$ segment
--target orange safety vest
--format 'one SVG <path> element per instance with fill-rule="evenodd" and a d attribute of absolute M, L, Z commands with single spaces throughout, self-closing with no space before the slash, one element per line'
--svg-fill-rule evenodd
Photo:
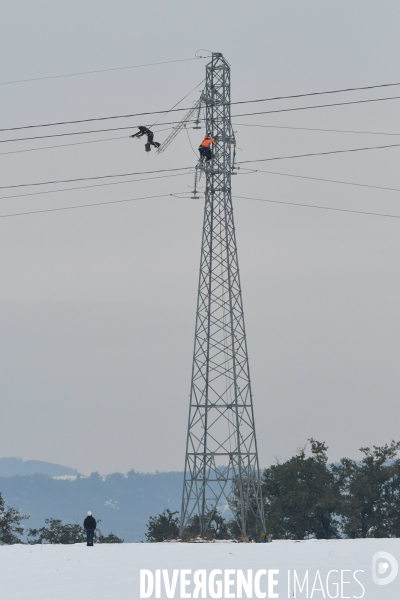
<path fill-rule="evenodd" d="M 216 139 L 214 138 L 210 138 L 206 135 L 203 140 L 201 144 L 201 146 L 205 147 L 209 147 L 211 143 Z"/>

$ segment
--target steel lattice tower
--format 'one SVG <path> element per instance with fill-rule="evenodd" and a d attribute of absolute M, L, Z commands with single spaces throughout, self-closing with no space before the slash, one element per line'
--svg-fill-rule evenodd
<path fill-rule="evenodd" d="M 264 529 L 263 509 L 245 328 L 231 193 L 232 153 L 235 144 L 230 111 L 230 67 L 221 53 L 213 53 L 211 62 L 206 66 L 206 85 L 203 98 L 206 114 L 206 129 L 216 140 L 213 144 L 213 157 L 204 167 L 206 180 L 204 216 L 191 390 L 180 529 L 182 534 L 194 514 L 200 516 L 200 533 L 204 533 L 208 526 L 207 517 L 215 507 L 227 505 L 234 510 L 241 532 L 245 533 L 250 511 L 258 523 L 258 529 Z M 231 493 L 233 484 L 237 490 L 235 498 Z"/>

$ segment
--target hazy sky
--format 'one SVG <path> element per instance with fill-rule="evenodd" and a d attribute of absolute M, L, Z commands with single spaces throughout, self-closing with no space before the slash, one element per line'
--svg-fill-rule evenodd
<path fill-rule="evenodd" d="M 172 197 L 92 208 L 0 219 L 0 455 L 59 462 L 86 472 L 183 469 L 201 236 L 203 202 Z M 346 455 L 358 457 L 358 447 L 399 439 L 400 329 L 400 220 L 236 199 L 234 205 L 261 466 L 268 466 L 275 456 L 288 457 L 311 436 L 327 442 L 331 461 Z M 222 52 L 232 66 L 232 101 L 399 82 L 398 2 L 356 0 L 280 1 L 224 0 L 206 4 L 184 0 L 141 2 L 135 0 L 3 1 L 0 25 L 1 82 L 187 58 L 201 48 Z M 168 109 L 204 79 L 206 60 L 150 67 L 0 86 L 1 128 Z M 129 139 L 130 129 L 112 132 L 0 144 L 0 186 L 189 166 L 197 161 L 184 132 L 164 154 L 144 153 L 143 141 Z M 247 117 L 235 118 L 240 160 L 400 143 L 399 100 Z M 259 173 L 234 177 L 234 195 L 400 215 L 400 192 L 360 187 Z M 256 163 L 253 168 L 400 189 L 399 148 L 363 152 Z M 0 200 L 0 215 L 42 209 L 189 191 L 192 175 L 169 178 Z M 400 95 L 397 87 L 240 106 L 233 114 Z M 136 118 L 2 133 L 0 139 L 142 124 Z M 247 127 L 238 123 L 393 133 L 397 136 Z M 105 142 L 9 154 L 5 152 L 99 139 L 123 137 Z M 2 196 L 75 186 L 67 185 L 0 190 Z M 204 131 L 189 131 L 194 149 Z M 183 102 L 188 107 L 197 99 L 197 91 Z"/>

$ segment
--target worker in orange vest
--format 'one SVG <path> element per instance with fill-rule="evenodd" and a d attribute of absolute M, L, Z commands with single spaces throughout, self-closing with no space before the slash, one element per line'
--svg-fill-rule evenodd
<path fill-rule="evenodd" d="M 215 140 L 216 139 L 210 135 L 212 134 L 208 133 L 204 136 L 204 138 L 199 147 L 200 157 L 200 159 L 204 157 L 206 162 L 212 159 L 212 152 L 210 146 Z"/>

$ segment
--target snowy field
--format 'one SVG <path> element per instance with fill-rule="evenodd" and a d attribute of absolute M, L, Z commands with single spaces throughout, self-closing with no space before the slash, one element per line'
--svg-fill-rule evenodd
<path fill-rule="evenodd" d="M 203 597 L 210 598 L 262 597 L 267 598 L 364 598 L 368 600 L 400 600 L 400 575 L 396 576 L 396 561 L 400 562 L 400 539 L 370 539 L 363 540 L 307 541 L 303 542 L 277 541 L 270 544 L 240 544 L 234 543 L 186 544 L 178 543 L 97 545 L 92 548 L 85 545 L 0 546 L 0 600 L 135 600 L 142 597 L 177 598 Z M 140 587 L 140 570 L 146 570 L 142 575 L 142 594 Z M 378 556 L 377 552 L 385 552 L 390 554 Z M 148 587 L 153 579 L 153 591 Z"/>

